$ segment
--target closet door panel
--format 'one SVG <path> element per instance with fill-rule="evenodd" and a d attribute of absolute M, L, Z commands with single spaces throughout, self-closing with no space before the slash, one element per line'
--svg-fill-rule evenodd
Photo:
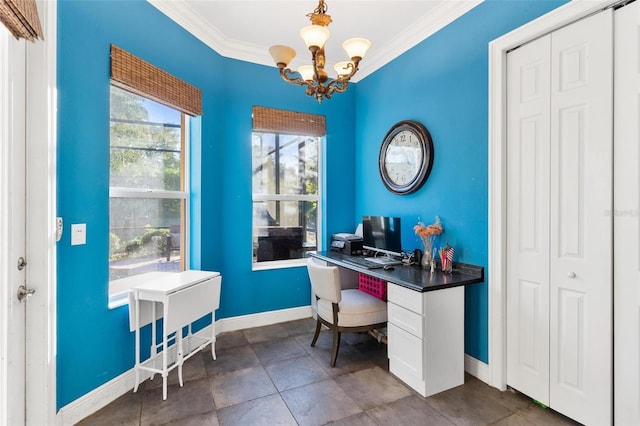
<path fill-rule="evenodd" d="M 508 385 L 544 403 L 549 405 L 549 281 L 548 277 L 549 259 L 549 143 L 550 37 L 546 36 L 509 53 L 507 62 L 509 79 L 508 96 L 508 154 L 507 255 L 507 380 Z"/>
<path fill-rule="evenodd" d="M 551 51 L 551 171 L 550 208 L 551 215 L 550 274 L 550 398 L 552 408 L 582 423 L 595 424 L 609 424 L 612 417 L 612 221 L 609 212 L 612 205 L 612 122 L 613 12 L 608 10 L 558 30 L 552 34 Z"/>
<path fill-rule="evenodd" d="M 615 423 L 621 425 L 640 425 L 640 151 L 639 146 L 640 134 L 640 2 L 637 1 L 615 11 L 615 73 L 614 164 L 614 207 L 613 211 L 614 231 L 614 368 Z"/>

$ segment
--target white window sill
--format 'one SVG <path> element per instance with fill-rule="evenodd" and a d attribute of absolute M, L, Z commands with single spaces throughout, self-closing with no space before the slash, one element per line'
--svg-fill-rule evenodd
<path fill-rule="evenodd" d="M 306 258 L 299 258 L 301 259 L 296 259 L 273 261 L 257 262 L 253 263 L 252 268 L 253 271 L 269 270 L 276 269 L 281 269 L 295 267 L 306 267 Z"/>
<path fill-rule="evenodd" d="M 169 274 L 173 274 L 176 272 L 160 272 L 156 271 L 136 275 L 111 281 L 109 283 L 109 299 L 108 308 L 112 309 L 129 304 L 129 297 L 130 289 L 146 281 L 163 277 Z"/>

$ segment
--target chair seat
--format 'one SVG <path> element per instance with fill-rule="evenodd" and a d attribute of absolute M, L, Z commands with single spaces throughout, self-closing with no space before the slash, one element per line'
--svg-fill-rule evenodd
<path fill-rule="evenodd" d="M 342 299 L 339 305 L 338 326 L 343 327 L 355 327 L 372 324 L 382 323 L 387 321 L 387 306 L 385 302 L 369 294 L 363 292 L 357 289 L 346 289 L 341 291 Z M 318 299 L 318 313 L 322 318 L 330 323 L 333 323 L 332 305 L 330 301 L 322 299 Z"/>

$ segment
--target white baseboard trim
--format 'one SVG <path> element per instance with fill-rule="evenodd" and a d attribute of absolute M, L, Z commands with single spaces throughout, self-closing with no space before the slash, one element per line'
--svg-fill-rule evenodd
<path fill-rule="evenodd" d="M 133 367 L 126 372 L 93 390 L 60 409 L 56 416 L 56 426 L 71 426 L 103 408 L 127 392 L 131 392 L 135 384 L 135 373 Z M 215 321 L 216 335 L 223 332 L 240 330 L 248 328 L 270 325 L 278 323 L 311 317 L 312 313 L 311 306 L 299 307 L 222 319 Z M 207 335 L 211 326 L 208 326 L 197 332 Z M 143 376 L 141 382 L 149 378 Z"/>
<path fill-rule="evenodd" d="M 465 354 L 464 359 L 464 368 L 466 372 L 484 382 L 489 384 L 490 376 L 490 372 L 489 365 L 469 355 Z"/>
<path fill-rule="evenodd" d="M 226 318 L 216 321 L 216 333 L 233 331 L 275 324 L 283 322 L 307 318 L 312 317 L 312 311 L 311 306 L 304 306 L 302 307 L 292 308 L 280 310 L 246 315 L 234 317 Z"/>

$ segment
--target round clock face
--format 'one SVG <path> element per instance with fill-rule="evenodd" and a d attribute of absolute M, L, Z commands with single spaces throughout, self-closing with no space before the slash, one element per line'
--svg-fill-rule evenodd
<path fill-rule="evenodd" d="M 392 192 L 399 194 L 406 194 L 414 192 L 422 186 L 430 173 L 433 161 L 433 145 L 429 132 L 419 123 L 412 121 L 402 121 L 393 126 L 384 138 L 379 155 L 379 169 L 384 184 Z"/>

